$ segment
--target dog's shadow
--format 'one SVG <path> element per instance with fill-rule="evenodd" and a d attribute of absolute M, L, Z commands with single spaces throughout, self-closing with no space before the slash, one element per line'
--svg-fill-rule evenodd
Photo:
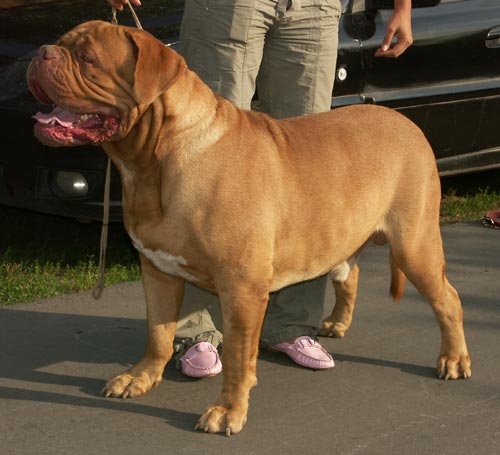
<path fill-rule="evenodd" d="M 32 402 L 49 403 L 61 405 L 66 405 L 96 409 L 117 411 L 121 413 L 125 412 L 135 414 L 141 414 L 146 416 L 159 418 L 163 420 L 173 427 L 185 431 L 192 432 L 193 428 L 200 414 L 189 413 L 168 408 L 151 406 L 143 403 L 135 399 L 106 399 L 98 396 L 98 391 L 94 390 L 93 397 L 81 397 L 62 393 L 34 390 L 27 388 L 22 389 L 13 387 L 0 386 L 0 400 L 14 400 Z M 79 378 L 72 377 L 73 380 L 71 385 L 80 386 Z"/>
<path fill-rule="evenodd" d="M 361 364 L 366 364 L 370 365 L 396 369 L 408 374 L 421 377 L 430 378 L 436 378 L 436 369 L 432 367 L 406 363 L 373 358 L 343 354 L 335 354 L 335 360 L 341 363 L 346 362 Z"/>
<path fill-rule="evenodd" d="M 2 336 L 2 350 L 0 354 L 0 400 L 48 403 L 145 415 L 162 419 L 176 429 L 192 432 L 200 414 L 183 411 L 183 402 L 176 400 L 177 407 L 155 406 L 150 400 L 105 398 L 99 394 L 108 378 L 124 370 L 141 358 L 144 350 L 146 329 L 144 320 L 89 316 L 33 311 L 21 311 L 3 307 L 0 311 L 0 332 Z M 185 380 L 172 362 L 167 368 L 167 377 L 179 381 Z"/>
<path fill-rule="evenodd" d="M 343 362 L 346 362 L 358 364 L 363 364 L 396 369 L 408 374 L 421 377 L 430 378 L 436 378 L 436 369 L 432 367 L 407 363 L 390 361 L 386 360 L 368 357 L 356 356 L 346 354 L 334 353 L 333 356 L 337 366 L 341 366 Z M 302 369 L 305 368 L 293 362 L 289 357 L 282 353 L 269 351 L 260 349 L 259 359 L 264 361 L 273 363 L 292 368 Z"/>
<path fill-rule="evenodd" d="M 2 338 L 0 385 L 0 399 L 24 401 L 47 402 L 64 405 L 96 408 L 141 414 L 162 419 L 175 428 L 191 432 L 200 414 L 183 411 L 181 402 L 177 408 L 149 405 L 147 400 L 126 399 L 105 399 L 99 395 L 107 379 L 132 365 L 142 357 L 145 344 L 146 329 L 144 320 L 56 313 L 25 310 L 21 311 L 5 308 L 0 308 L 0 331 Z M 436 374 L 433 368 L 372 358 L 335 353 L 334 357 L 338 366 L 345 362 L 367 364 L 398 369 L 406 373 L 423 377 L 432 377 Z M 259 360 L 285 367 L 303 369 L 284 354 L 260 349 Z M 200 380 L 185 377 L 175 367 L 173 359 L 165 370 L 166 381 L 192 383 Z M 222 378 L 218 376 L 203 382 L 203 392 L 210 396 L 221 386 Z M 65 392 L 68 386 L 77 388 L 80 393 Z M 1 384 L 1 379 L 7 379 L 8 386 Z M 47 385 L 41 391 L 40 384 Z M 23 386 L 17 386 L 15 382 L 20 382 Z"/>

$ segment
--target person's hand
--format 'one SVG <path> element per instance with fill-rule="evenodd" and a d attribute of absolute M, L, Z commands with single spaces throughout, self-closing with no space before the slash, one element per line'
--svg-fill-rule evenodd
<path fill-rule="evenodd" d="M 129 0 L 107 0 L 107 1 L 110 5 L 118 10 L 122 11 L 123 10 L 123 6 L 128 3 Z M 140 0 L 130 0 L 130 4 L 137 6 L 141 6 L 141 4 Z"/>
<path fill-rule="evenodd" d="M 395 10 L 388 22 L 384 39 L 380 47 L 375 54 L 376 57 L 387 57 L 396 58 L 400 56 L 413 42 L 411 22 L 411 0 L 395 0 Z M 391 48 L 391 43 L 394 37 L 396 37 L 396 43 Z"/>

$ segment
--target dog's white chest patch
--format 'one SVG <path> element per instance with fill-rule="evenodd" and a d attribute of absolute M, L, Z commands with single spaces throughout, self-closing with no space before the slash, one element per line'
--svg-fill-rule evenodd
<path fill-rule="evenodd" d="M 181 256 L 175 256 L 160 250 L 155 251 L 149 248 L 145 248 L 141 241 L 133 235 L 130 235 L 132 241 L 135 248 L 152 262 L 154 266 L 163 272 L 175 276 L 177 276 L 189 281 L 197 281 L 197 278 L 184 270 L 181 266 L 187 266 L 187 261 Z"/>

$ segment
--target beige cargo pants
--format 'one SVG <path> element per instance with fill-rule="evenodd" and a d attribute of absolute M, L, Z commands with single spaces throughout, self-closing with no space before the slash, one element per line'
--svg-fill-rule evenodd
<path fill-rule="evenodd" d="M 253 96 L 257 88 L 259 109 L 279 118 L 322 112 L 330 110 L 337 54 L 340 0 L 187 0 L 181 30 L 181 51 L 190 67 L 215 91 L 244 109 L 250 109 Z M 261 337 L 262 345 L 271 345 L 303 335 L 313 336 L 318 333 L 322 319 L 331 309 L 332 303 L 325 308 L 326 276 L 315 280 L 294 285 L 271 295 Z M 181 346 L 207 340 L 216 346 L 222 341 L 222 335 L 216 328 L 210 313 L 218 307 L 217 297 L 188 284 L 176 333 L 176 350 L 183 350 Z"/>

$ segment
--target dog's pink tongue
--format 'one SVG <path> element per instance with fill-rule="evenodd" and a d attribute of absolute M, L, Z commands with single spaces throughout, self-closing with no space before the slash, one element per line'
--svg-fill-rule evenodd
<path fill-rule="evenodd" d="M 56 121 L 60 125 L 64 127 L 68 127 L 77 122 L 81 115 L 63 109 L 57 106 L 51 113 L 46 114 L 39 112 L 33 117 L 39 122 L 44 124 L 48 124 L 53 121 Z"/>

